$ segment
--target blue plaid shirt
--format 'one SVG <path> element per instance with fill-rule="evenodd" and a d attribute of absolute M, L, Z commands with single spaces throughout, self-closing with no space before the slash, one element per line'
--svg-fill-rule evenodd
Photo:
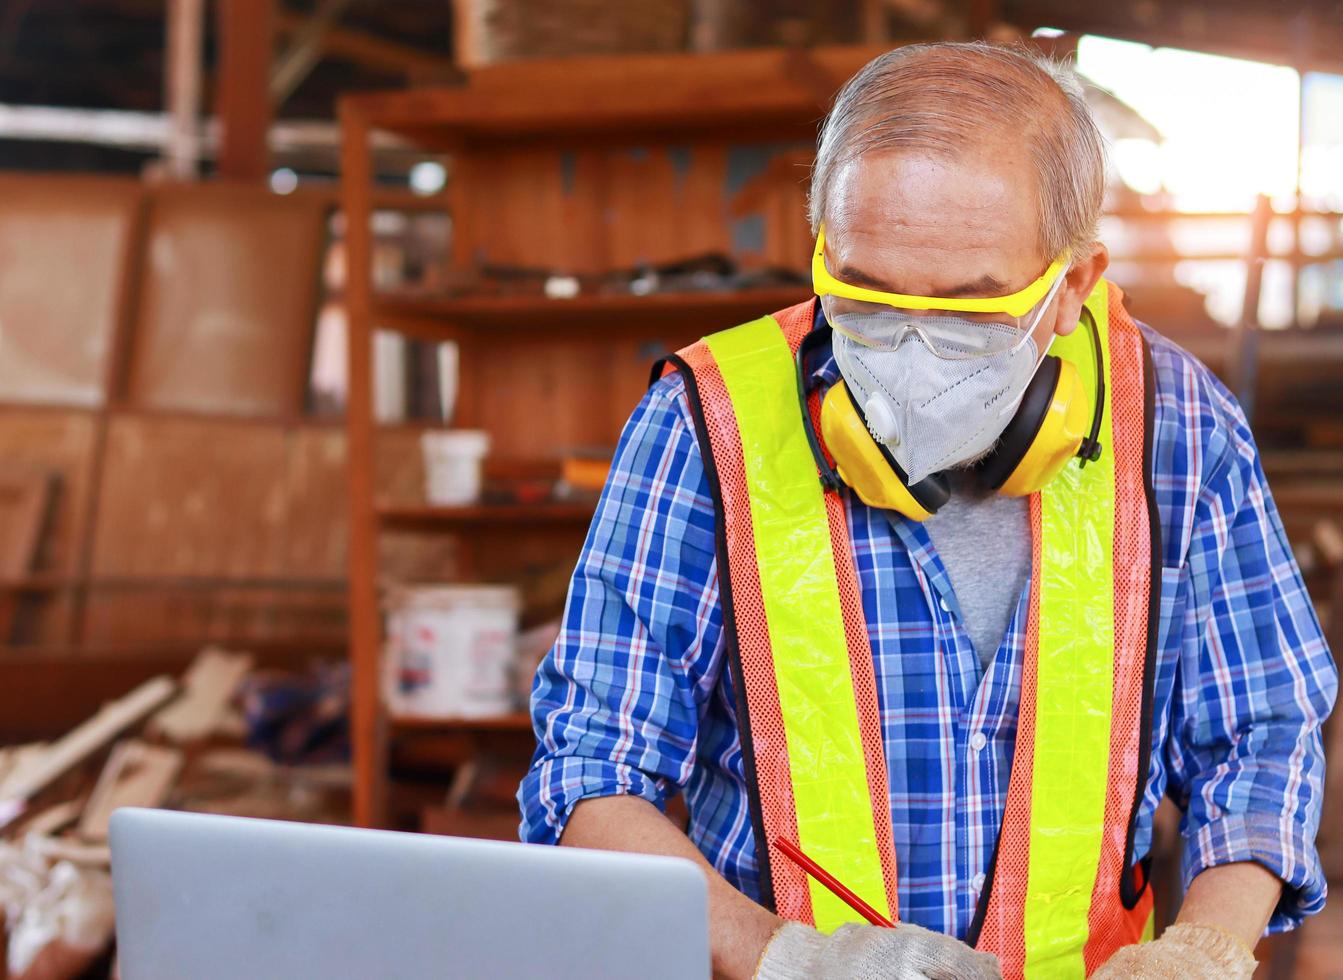
<path fill-rule="evenodd" d="M 1229 392 L 1191 355 L 1149 330 L 1156 371 L 1155 478 L 1164 542 L 1151 767 L 1136 838 L 1136 857 L 1149 852 L 1155 807 L 1169 793 L 1183 810 L 1184 881 L 1211 865 L 1256 860 L 1287 883 L 1269 931 L 1287 929 L 1323 906 L 1326 888 L 1315 844 L 1325 767 L 1319 728 L 1334 700 L 1338 676 L 1289 547 L 1243 413 Z M 690 813 L 689 836 L 718 871 L 746 895 L 760 899 L 756 846 L 748 806 L 732 672 L 725 668 L 724 627 L 715 554 L 714 512 L 683 384 L 674 374 L 651 387 L 626 426 L 573 578 L 561 633 L 533 682 L 532 713 L 540 745 L 519 793 L 524 841 L 555 843 L 576 803 L 592 797 L 631 793 L 663 806 L 670 794 L 683 793 Z M 848 523 L 874 659 L 889 779 L 901 919 L 962 938 L 969 928 L 1004 810 L 1016 732 L 1028 585 L 994 659 L 985 671 L 962 624 L 946 569 L 922 525 L 869 508 L 846 493 Z M 824 387 L 838 376 L 831 358 L 812 379 Z"/>

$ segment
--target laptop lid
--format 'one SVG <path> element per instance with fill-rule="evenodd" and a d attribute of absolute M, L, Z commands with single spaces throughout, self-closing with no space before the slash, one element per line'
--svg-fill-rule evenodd
<path fill-rule="evenodd" d="M 682 859 L 130 808 L 114 813 L 110 830 L 120 968 L 123 980 L 250 978 L 444 978 L 578 977 L 707 978 L 710 970 L 706 880 L 698 867 Z"/>

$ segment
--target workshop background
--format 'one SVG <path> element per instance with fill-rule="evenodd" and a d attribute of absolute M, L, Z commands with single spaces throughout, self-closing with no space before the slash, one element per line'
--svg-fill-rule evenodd
<path fill-rule="evenodd" d="M 110 809 L 128 803 L 503 838 L 516 836 L 515 790 L 533 744 L 524 700 L 534 666 L 555 636 L 567 583 L 622 423 L 640 396 L 651 361 L 698 336 L 809 296 L 803 190 L 818 122 L 838 86 L 878 51 L 938 37 L 1018 40 L 1077 61 L 1112 151 L 1104 236 L 1133 312 L 1203 358 L 1238 395 L 1251 417 L 1289 536 L 1335 650 L 1343 648 L 1343 3 L 1253 0 L 847 0 L 2 0 L 0 14 L 0 881 L 9 976 L 107 976 L 111 922 L 105 839 Z M 1261 945 L 1262 977 L 1343 977 L 1343 913 L 1332 906 L 1300 932 Z M 1321 843 L 1330 874 L 1343 883 L 1343 790 L 1332 772 Z M 1163 812 L 1157 847 L 1163 917 L 1177 906 L 1175 814 Z"/>

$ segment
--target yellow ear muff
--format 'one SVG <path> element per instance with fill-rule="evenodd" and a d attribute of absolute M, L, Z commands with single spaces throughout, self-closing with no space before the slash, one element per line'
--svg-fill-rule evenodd
<path fill-rule="evenodd" d="M 857 409 L 843 381 L 839 380 L 827 392 L 821 407 L 821 431 L 825 445 L 833 458 L 840 476 L 857 494 L 862 501 L 872 507 L 894 510 L 916 521 L 926 520 L 932 514 L 912 494 L 872 436 Z"/>
<path fill-rule="evenodd" d="M 1074 365 L 1069 361 L 1058 359 L 1060 367 L 1052 395 L 1034 437 L 1020 460 L 998 487 L 999 492 L 1011 496 L 1025 496 L 1040 490 L 1051 481 L 1076 454 L 1088 432 L 1093 407 Z"/>

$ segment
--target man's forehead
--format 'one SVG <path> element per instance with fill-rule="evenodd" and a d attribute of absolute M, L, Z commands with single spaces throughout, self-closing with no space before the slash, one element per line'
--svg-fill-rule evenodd
<path fill-rule="evenodd" d="M 826 218 L 828 264 L 833 274 L 856 285 L 927 295 L 998 295 L 1039 274 L 1037 211 L 1028 189 L 1031 185 L 1010 161 L 997 166 L 985 160 L 965 160 L 938 155 L 882 153 L 847 163 L 837 174 Z"/>

